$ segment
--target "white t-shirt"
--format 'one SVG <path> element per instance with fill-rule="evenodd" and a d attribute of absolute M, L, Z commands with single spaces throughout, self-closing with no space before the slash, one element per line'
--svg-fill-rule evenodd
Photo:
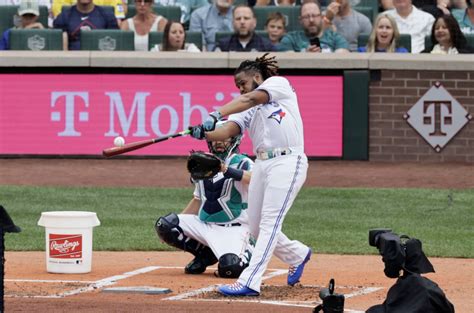
<path fill-rule="evenodd" d="M 424 41 L 425 37 L 431 34 L 431 30 L 435 19 L 431 14 L 425 12 L 418 9 L 414 6 L 412 6 L 413 8 L 412 12 L 405 18 L 400 16 L 395 9 L 390 10 L 383 12 L 392 16 L 395 20 L 397 24 L 400 34 L 411 34 L 411 53 L 419 53 L 425 49 Z"/>
<path fill-rule="evenodd" d="M 261 90 L 266 91 L 269 96 L 269 102 L 265 104 L 261 104 L 240 113 L 230 115 L 228 119 L 238 124 L 242 133 L 247 129 L 253 144 L 254 153 L 271 150 L 277 148 L 290 148 L 299 149 L 303 152 L 304 146 L 303 125 L 299 110 L 297 96 L 295 91 L 287 79 L 280 76 L 274 76 L 265 80 L 256 90 Z"/>

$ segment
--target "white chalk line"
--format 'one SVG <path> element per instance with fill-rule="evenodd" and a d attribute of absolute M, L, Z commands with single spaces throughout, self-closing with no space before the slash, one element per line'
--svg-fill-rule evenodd
<path fill-rule="evenodd" d="M 44 280 L 24 279 L 4 279 L 5 282 L 22 282 L 41 283 L 72 283 L 87 284 L 94 283 L 97 281 L 90 281 L 70 280 Z"/>
<path fill-rule="evenodd" d="M 121 280 L 160 269 L 182 269 L 182 267 L 168 266 L 149 266 L 96 281 L 62 280 L 44 280 L 22 279 L 4 279 L 8 282 L 20 282 L 43 283 L 79 283 L 90 284 L 86 286 L 54 295 L 32 295 L 27 296 L 5 295 L 5 297 L 17 297 L 40 298 L 62 298 L 103 288 L 112 285 Z M 188 299 L 213 290 L 223 284 L 216 284 L 170 297 L 165 298 L 162 300 L 187 301 L 197 301 L 220 302 L 227 301 L 230 299 Z M 316 301 L 283 301 L 269 300 L 239 299 L 231 299 L 235 302 L 251 302 L 284 306 L 307 307 L 311 308 L 319 303 Z M 368 294 L 384 288 L 381 287 L 367 287 L 345 295 L 346 299 L 347 298 Z M 286 274 L 288 270 L 276 269 L 269 269 L 270 273 L 262 277 L 263 281 L 281 275 Z M 355 310 L 345 309 L 344 312 L 359 313 L 364 312 Z M 339 286 L 343 288 L 355 288 L 350 286 Z M 324 286 L 310 285 L 308 287 L 322 287 Z"/>
<path fill-rule="evenodd" d="M 193 298 L 199 295 L 208 292 L 216 290 L 217 287 L 223 285 L 221 284 L 210 285 L 210 286 L 198 289 L 162 299 L 162 300 L 175 301 L 191 301 L 214 302 L 228 302 L 229 300 L 233 302 L 256 303 L 284 306 L 303 307 L 313 308 L 321 302 L 315 301 L 292 301 L 262 300 L 250 298 L 242 299 L 237 298 L 235 299 L 226 298 L 220 299 L 205 299 Z M 344 294 L 345 298 L 349 298 L 357 296 L 364 295 L 383 289 L 383 287 L 365 287 L 348 294 Z M 281 275 L 286 274 L 288 270 L 272 270 L 272 272 L 261 278 L 264 280 Z M 355 313 L 365 313 L 363 311 L 348 309 L 344 309 L 344 312 Z M 341 288 L 351 289 L 360 287 L 348 286 L 338 286 Z M 326 286 L 312 285 L 304 285 L 310 287 L 324 288 Z"/>
<path fill-rule="evenodd" d="M 117 281 L 125 279 L 137 275 L 142 274 L 156 270 L 162 268 L 166 268 L 159 266 L 149 266 L 132 271 L 117 275 L 96 281 L 91 284 L 87 286 L 75 289 L 54 295 L 31 295 L 25 296 L 7 295 L 7 297 L 17 297 L 40 298 L 61 298 L 74 295 L 99 289 L 115 284 Z M 60 280 L 56 282 L 61 282 Z"/>

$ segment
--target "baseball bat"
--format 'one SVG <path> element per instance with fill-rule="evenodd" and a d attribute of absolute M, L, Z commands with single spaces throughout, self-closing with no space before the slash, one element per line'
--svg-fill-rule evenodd
<path fill-rule="evenodd" d="M 145 140 L 129 143 L 119 147 L 114 147 L 103 150 L 102 154 L 106 157 L 110 157 L 121 154 L 140 149 L 147 146 L 160 142 L 173 138 L 183 136 L 190 134 L 190 130 L 187 130 L 170 135 L 163 137 Z"/>

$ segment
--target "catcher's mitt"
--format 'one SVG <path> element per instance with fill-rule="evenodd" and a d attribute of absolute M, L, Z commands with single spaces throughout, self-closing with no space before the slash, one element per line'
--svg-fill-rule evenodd
<path fill-rule="evenodd" d="M 205 152 L 201 151 L 192 151 L 190 155 L 187 160 L 187 168 L 191 175 L 192 179 L 197 180 L 207 179 L 213 177 L 220 171 L 221 165 L 221 160 L 216 156 L 210 153 Z"/>

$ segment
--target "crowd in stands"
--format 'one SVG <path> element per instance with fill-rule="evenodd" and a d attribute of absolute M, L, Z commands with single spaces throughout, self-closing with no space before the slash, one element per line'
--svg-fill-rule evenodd
<path fill-rule="evenodd" d="M 97 30 L 112 30 L 117 33 L 133 33 L 133 47 L 129 50 L 158 52 L 165 51 L 282 51 L 312 53 L 386 52 L 391 53 L 426 53 L 447 54 L 474 53 L 474 6 L 470 0 L 269 0 L 0 0 L 0 50 L 11 50 L 12 30 L 58 29 L 62 31 L 63 50 L 81 50 L 81 33 Z M 165 10 L 174 8 L 175 16 Z M 192 42 L 190 38 L 199 38 Z M 15 5 L 15 11 L 10 10 Z"/>

